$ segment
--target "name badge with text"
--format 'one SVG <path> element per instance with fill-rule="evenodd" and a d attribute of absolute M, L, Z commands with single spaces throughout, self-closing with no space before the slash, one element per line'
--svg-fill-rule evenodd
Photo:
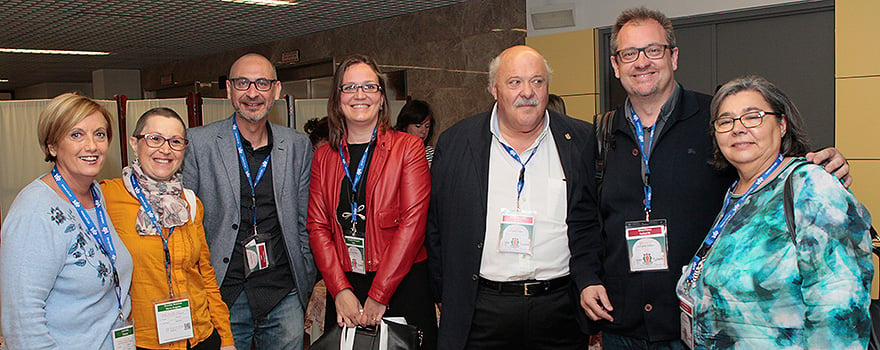
<path fill-rule="evenodd" d="M 667 227 L 666 219 L 655 219 L 648 221 L 630 221 L 625 223 L 625 233 L 628 249 L 630 272 L 651 271 L 668 270 Z"/>
<path fill-rule="evenodd" d="M 353 273 L 366 274 L 365 261 L 365 238 L 350 236 L 345 236 L 344 238 L 348 253 L 352 270 Z"/>
<path fill-rule="evenodd" d="M 114 329 L 111 331 L 113 342 L 113 350 L 136 350 L 136 343 L 134 330 L 133 325 L 129 324 L 129 325 Z"/>
<path fill-rule="evenodd" d="M 535 218 L 535 211 L 520 211 L 508 209 L 502 209 L 501 212 L 502 217 L 500 227 L 500 235 L 498 251 L 503 253 L 532 254 L 533 246 Z"/>
<path fill-rule="evenodd" d="M 193 325 L 191 315 L 190 303 L 188 298 L 165 298 L 163 299 L 154 301 L 154 310 L 158 333 L 158 343 L 163 344 L 186 339 L 193 338 Z"/>

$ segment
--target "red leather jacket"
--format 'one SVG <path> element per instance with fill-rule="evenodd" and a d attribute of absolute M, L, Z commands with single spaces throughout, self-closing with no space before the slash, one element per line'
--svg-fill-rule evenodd
<path fill-rule="evenodd" d="M 366 180 L 366 271 L 377 271 L 368 295 L 377 302 L 387 305 L 396 288 L 415 262 L 423 261 L 428 257 L 424 244 L 426 220 L 430 194 L 430 174 L 423 143 L 418 137 L 394 130 L 387 130 L 378 134 Z M 342 229 L 337 220 L 336 211 L 339 203 L 341 184 L 344 174 L 338 152 L 325 143 L 315 151 L 311 171 L 307 225 L 312 252 L 329 292 L 334 296 L 341 291 L 351 287 L 345 275 L 351 268 L 346 247 L 344 243 Z"/>

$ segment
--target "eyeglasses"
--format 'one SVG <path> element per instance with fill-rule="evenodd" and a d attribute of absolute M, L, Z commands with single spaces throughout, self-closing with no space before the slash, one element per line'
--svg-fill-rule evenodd
<path fill-rule="evenodd" d="M 716 119 L 713 123 L 715 131 L 719 133 L 725 133 L 733 130 L 735 121 L 739 120 L 744 127 L 749 128 L 754 128 L 760 126 L 763 122 L 765 115 L 785 115 L 781 113 L 760 111 L 754 111 L 752 112 L 748 112 L 736 118 L 728 117 L 721 117 Z"/>
<path fill-rule="evenodd" d="M 185 150 L 188 144 L 188 140 L 183 138 L 178 137 L 166 138 L 158 134 L 143 134 L 139 135 L 135 135 L 136 138 L 145 140 L 146 145 L 152 148 L 159 148 L 163 146 L 163 144 L 167 142 L 169 146 L 172 150 L 181 151 Z"/>
<path fill-rule="evenodd" d="M 251 84 L 255 86 L 257 90 L 262 91 L 267 91 L 271 89 L 274 82 L 279 81 L 276 79 L 270 79 L 260 78 L 252 81 L 247 78 L 234 78 L 228 80 L 232 85 L 234 89 L 241 91 L 245 91 L 249 89 Z"/>
<path fill-rule="evenodd" d="M 340 85 L 339 90 L 344 93 L 348 93 L 351 94 L 356 93 L 359 88 L 365 93 L 374 93 L 378 92 L 382 89 L 380 85 L 376 83 L 354 84 L 356 83 L 348 83 Z"/>
<path fill-rule="evenodd" d="M 647 58 L 656 60 L 664 57 L 667 48 L 672 50 L 674 46 L 663 44 L 657 44 L 639 48 L 630 48 L 619 50 L 614 54 L 621 63 L 629 63 L 638 60 L 639 54 L 643 52 Z"/>

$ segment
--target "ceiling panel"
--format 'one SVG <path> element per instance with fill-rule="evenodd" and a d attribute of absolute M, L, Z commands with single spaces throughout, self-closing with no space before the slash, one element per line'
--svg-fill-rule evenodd
<path fill-rule="evenodd" d="M 45 82 L 90 82 L 92 71 L 100 69 L 138 69 L 153 65 L 196 57 L 360 23 L 461 3 L 467 0 L 428 0 L 406 1 L 358 0 L 303 0 L 297 5 L 275 7 L 234 3 L 217 0 L 5 0 L 0 2 L 0 18 L 4 18 L 3 28 L 0 32 L 0 47 L 101 51 L 111 52 L 110 56 L 68 56 L 0 53 L 0 79 L 9 79 L 9 83 L 0 83 L 0 92 Z"/>

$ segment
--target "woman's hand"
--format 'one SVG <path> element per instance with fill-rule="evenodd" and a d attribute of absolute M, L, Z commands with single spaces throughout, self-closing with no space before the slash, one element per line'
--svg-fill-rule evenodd
<path fill-rule="evenodd" d="M 351 289 L 344 289 L 338 293 L 334 298 L 337 316 L 337 322 L 340 326 L 351 327 L 357 326 L 364 313 L 364 310 L 357 298 L 353 293 Z"/>
<path fill-rule="evenodd" d="M 372 326 L 379 325 L 386 310 L 387 306 L 380 303 L 369 297 L 368 297 L 365 303 L 364 308 L 364 312 L 362 316 L 360 324 L 366 326 Z"/>

